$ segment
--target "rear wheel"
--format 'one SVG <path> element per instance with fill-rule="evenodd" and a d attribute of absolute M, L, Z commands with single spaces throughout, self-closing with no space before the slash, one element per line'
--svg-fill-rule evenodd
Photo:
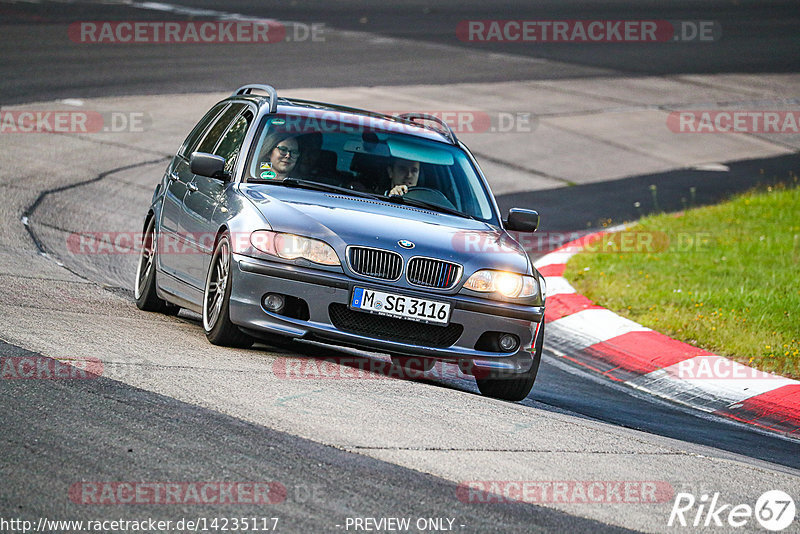
<path fill-rule="evenodd" d="M 526 398 L 531 391 L 537 375 L 542 353 L 544 334 L 544 321 L 540 325 L 534 347 L 533 362 L 530 370 L 525 373 L 516 375 L 498 376 L 487 378 L 480 378 L 476 377 L 476 381 L 478 388 L 483 395 L 503 400 L 514 401 L 520 401 Z"/>
<path fill-rule="evenodd" d="M 220 238 L 215 247 L 207 276 L 204 290 L 202 314 L 204 330 L 208 339 L 212 344 L 233 347 L 249 347 L 255 341 L 230 321 L 229 310 L 229 303 L 231 291 L 231 269 L 232 259 L 229 235 L 225 233 Z"/>
<path fill-rule="evenodd" d="M 180 308 L 158 297 L 156 290 L 155 273 L 155 268 L 157 257 L 157 241 L 155 233 L 155 216 L 149 218 L 143 237 L 136 275 L 134 293 L 136 303 L 138 308 L 145 311 L 160 312 L 173 315 L 177 314 Z"/>

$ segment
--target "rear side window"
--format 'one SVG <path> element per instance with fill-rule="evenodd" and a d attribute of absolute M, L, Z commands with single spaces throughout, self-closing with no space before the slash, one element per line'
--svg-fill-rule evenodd
<path fill-rule="evenodd" d="M 250 110 L 245 110 L 233 123 L 220 141 L 216 149 L 213 153 L 226 159 L 225 170 L 232 174 L 245 137 L 245 136 L 254 117 Z"/>
<path fill-rule="evenodd" d="M 189 160 L 190 155 L 194 152 L 202 137 L 213 120 L 217 118 L 220 114 L 228 105 L 224 103 L 214 107 L 198 122 L 184 142 L 179 152 L 179 155 Z"/>
<path fill-rule="evenodd" d="M 200 143 L 195 151 L 209 153 L 213 153 L 215 148 L 220 140 L 221 136 L 226 132 L 229 126 L 234 119 L 242 110 L 247 105 L 238 103 L 236 104 L 231 104 L 219 117 Z"/>

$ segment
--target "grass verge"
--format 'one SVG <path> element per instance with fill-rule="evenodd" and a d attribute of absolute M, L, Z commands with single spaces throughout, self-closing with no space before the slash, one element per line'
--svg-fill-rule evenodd
<path fill-rule="evenodd" d="M 589 250 L 574 256 L 568 263 L 565 276 L 578 291 L 595 302 L 637 322 L 672 337 L 765 371 L 800 380 L 800 187 L 795 184 L 752 191 L 715 206 L 692 209 L 678 214 L 663 214 L 646 217 L 629 230 L 608 236 Z"/>

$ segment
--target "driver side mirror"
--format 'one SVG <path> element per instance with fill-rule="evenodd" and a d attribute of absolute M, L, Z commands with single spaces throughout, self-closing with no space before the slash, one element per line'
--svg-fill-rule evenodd
<path fill-rule="evenodd" d="M 523 232 L 535 232 L 538 227 L 540 218 L 537 211 L 518 208 L 513 208 L 509 210 L 509 214 L 505 226 L 507 230 Z"/>
<path fill-rule="evenodd" d="M 225 181 L 229 181 L 231 177 L 229 173 L 225 171 L 225 159 L 220 156 L 201 152 L 195 152 L 191 155 L 190 162 L 190 169 L 193 174 L 218 179 Z"/>

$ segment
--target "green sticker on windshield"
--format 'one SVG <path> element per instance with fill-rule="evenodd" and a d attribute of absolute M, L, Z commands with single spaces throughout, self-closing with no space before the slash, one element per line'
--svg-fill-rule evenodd
<path fill-rule="evenodd" d="M 277 118 L 272 121 L 272 124 L 277 125 L 281 125 L 285 124 L 285 120 L 280 118 Z"/>
<path fill-rule="evenodd" d="M 271 179 L 276 177 L 276 173 L 273 171 L 265 171 L 260 174 L 261 179 Z"/>

